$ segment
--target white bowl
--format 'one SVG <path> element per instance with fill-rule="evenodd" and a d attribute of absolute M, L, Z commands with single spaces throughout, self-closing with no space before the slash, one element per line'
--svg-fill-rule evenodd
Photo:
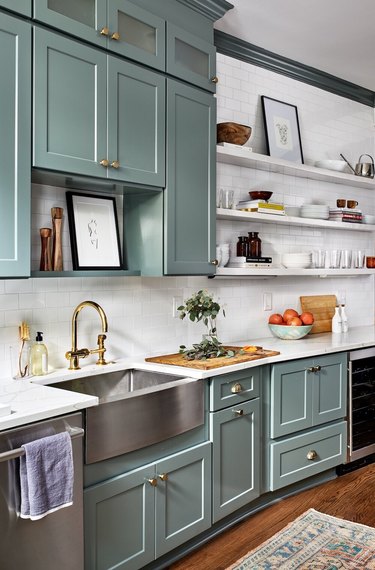
<path fill-rule="evenodd" d="M 329 159 L 325 160 L 316 161 L 315 164 L 316 167 L 331 170 L 343 172 L 344 171 L 348 168 L 348 166 L 346 162 L 342 160 L 327 160 Z"/>
<path fill-rule="evenodd" d="M 362 222 L 366 224 L 375 224 L 375 216 L 373 215 L 364 214 L 362 218 Z"/>
<path fill-rule="evenodd" d="M 289 206 L 285 206 L 285 209 L 286 215 L 295 217 L 299 217 L 300 215 L 301 208 L 299 207 Z"/>

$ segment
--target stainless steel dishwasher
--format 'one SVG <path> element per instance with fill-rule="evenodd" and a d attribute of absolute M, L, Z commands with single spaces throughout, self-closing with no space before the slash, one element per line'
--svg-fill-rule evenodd
<path fill-rule="evenodd" d="M 19 570 L 23 568 L 30 570 L 82 570 L 84 566 L 83 559 L 83 524 L 82 437 L 83 433 L 81 413 L 74 413 L 55 419 L 35 423 L 31 425 L 0 432 L 0 570 Z M 17 515 L 19 504 L 19 457 L 22 453 L 21 444 L 64 431 L 68 430 L 72 438 L 74 469 L 74 486 L 73 505 L 50 514 L 37 521 L 24 520 Z"/>

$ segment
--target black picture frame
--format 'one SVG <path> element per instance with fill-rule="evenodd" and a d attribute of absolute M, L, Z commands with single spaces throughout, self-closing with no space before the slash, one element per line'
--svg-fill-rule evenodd
<path fill-rule="evenodd" d="M 268 155 L 272 157 L 279 158 L 302 164 L 304 163 L 297 106 L 262 95 L 261 97 Z"/>
<path fill-rule="evenodd" d="M 123 270 L 115 197 L 67 191 L 66 197 L 72 258 L 73 270 Z"/>

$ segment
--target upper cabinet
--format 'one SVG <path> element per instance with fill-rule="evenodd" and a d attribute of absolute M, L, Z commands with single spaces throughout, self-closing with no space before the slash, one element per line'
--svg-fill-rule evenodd
<path fill-rule="evenodd" d="M 10 10 L 26 16 L 31 17 L 32 11 L 32 0 L 0 0 L 0 6 Z"/>
<path fill-rule="evenodd" d="M 34 53 L 34 147 L 33 166 L 46 169 L 161 187 L 165 182 L 165 78 L 151 71 L 132 64 L 91 47 L 41 29 L 35 29 L 34 40 L 35 44 Z"/>
<path fill-rule="evenodd" d="M 144 64 L 161 70 L 165 70 L 165 21 L 153 14 L 126 0 L 34 0 L 34 18 L 77 37 Z"/>
<path fill-rule="evenodd" d="M 215 92 L 218 79 L 215 75 L 216 71 L 216 50 L 215 46 L 168 22 L 167 27 L 167 72 L 190 83 L 194 84 L 206 90 Z"/>
<path fill-rule="evenodd" d="M 0 181 L 0 277 L 21 277 L 30 275 L 30 205 L 31 167 L 30 163 L 31 103 L 31 29 L 28 23 L 0 13 L 0 74 L 3 79 L 1 89 L 0 122 L 1 126 Z"/>
<path fill-rule="evenodd" d="M 211 275 L 215 273 L 215 198 L 216 179 L 215 156 L 216 119 L 216 100 L 212 95 L 173 80 L 168 80 L 167 93 L 167 152 L 168 160 L 165 196 L 165 214 L 164 224 L 165 238 L 164 261 L 164 274 Z"/>

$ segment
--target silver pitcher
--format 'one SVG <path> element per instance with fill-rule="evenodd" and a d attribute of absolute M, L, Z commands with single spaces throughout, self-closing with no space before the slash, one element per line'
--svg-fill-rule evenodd
<path fill-rule="evenodd" d="M 359 158 L 358 162 L 355 167 L 355 175 L 365 177 L 374 178 L 374 159 L 368 154 L 362 154 Z M 371 162 L 361 162 L 361 160 L 363 156 L 368 156 L 371 160 Z"/>

